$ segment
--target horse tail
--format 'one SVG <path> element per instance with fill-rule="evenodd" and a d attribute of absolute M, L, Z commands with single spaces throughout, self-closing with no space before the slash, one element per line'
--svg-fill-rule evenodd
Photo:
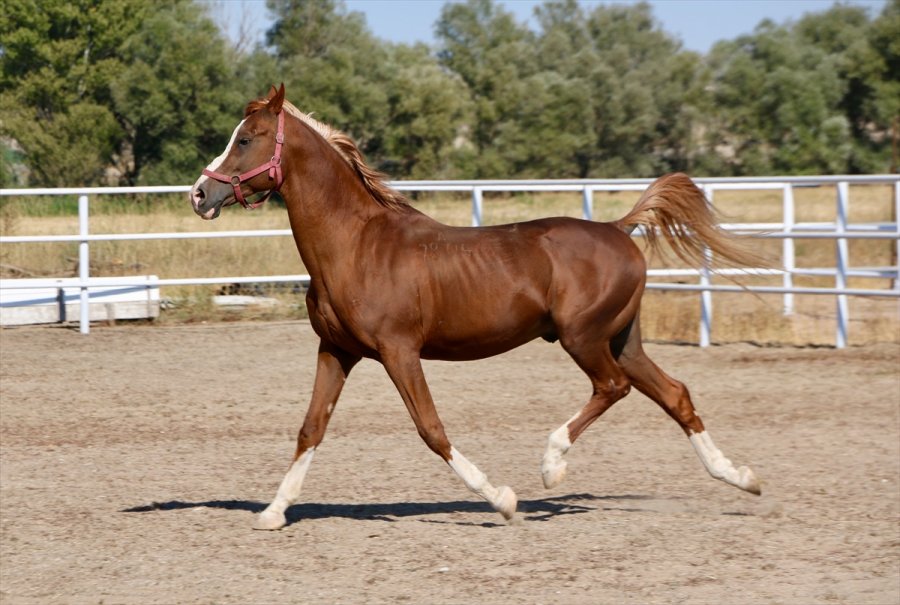
<path fill-rule="evenodd" d="M 661 240 L 665 240 L 669 247 L 681 260 L 694 267 L 699 267 L 707 264 L 706 249 L 712 251 L 714 264 L 745 268 L 768 266 L 767 262 L 759 255 L 749 249 L 746 238 L 736 237 L 719 227 L 718 217 L 703 193 L 688 176 L 682 173 L 671 173 L 658 178 L 648 188 L 631 211 L 613 224 L 629 234 L 638 226 L 645 227 L 645 238 L 652 253 L 663 255 Z"/>

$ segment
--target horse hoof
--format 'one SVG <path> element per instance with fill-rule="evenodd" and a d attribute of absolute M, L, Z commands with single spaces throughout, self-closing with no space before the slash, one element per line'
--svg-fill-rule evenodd
<path fill-rule="evenodd" d="M 509 522 L 513 522 L 516 516 L 517 498 L 513 490 L 507 486 L 501 486 L 498 490 L 498 496 L 495 505 L 495 509 Z"/>
<path fill-rule="evenodd" d="M 514 527 L 523 526 L 524 522 L 521 516 L 517 513 L 510 518 L 505 520 L 508 526 Z"/>
<path fill-rule="evenodd" d="M 277 530 L 283 528 L 286 524 L 286 519 L 283 513 L 279 513 L 267 510 L 264 511 L 258 515 L 252 529 L 259 530 Z"/>
<path fill-rule="evenodd" d="M 749 467 L 743 466 L 738 469 L 740 483 L 739 487 L 748 492 L 757 495 L 761 495 L 761 486 L 759 481 L 752 470 Z"/>
<path fill-rule="evenodd" d="M 542 469 L 542 475 L 543 483 L 546 489 L 554 488 L 562 482 L 566 475 L 567 463 L 565 460 L 559 460 L 554 465 L 545 460 Z"/>

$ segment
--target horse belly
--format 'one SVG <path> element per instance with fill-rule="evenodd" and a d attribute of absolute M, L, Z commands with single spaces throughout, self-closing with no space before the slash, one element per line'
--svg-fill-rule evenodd
<path fill-rule="evenodd" d="M 544 335 L 538 328 L 537 330 L 517 333 L 511 338 L 507 337 L 487 338 L 482 337 L 464 342 L 445 341 L 427 342 L 420 354 L 420 358 L 453 361 L 465 361 L 483 359 L 504 353 Z"/>
<path fill-rule="evenodd" d="M 546 308 L 532 300 L 511 298 L 502 302 L 495 299 L 489 302 L 472 300 L 452 310 L 447 310 L 432 317 L 431 328 L 427 333 L 421 352 L 422 358 L 452 360 L 469 360 L 480 359 L 500 354 L 522 345 L 536 338 L 553 336 L 553 326 Z"/>

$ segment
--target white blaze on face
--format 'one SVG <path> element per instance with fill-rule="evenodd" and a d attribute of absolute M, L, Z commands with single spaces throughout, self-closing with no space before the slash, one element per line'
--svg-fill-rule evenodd
<path fill-rule="evenodd" d="M 242 120 L 235 129 L 223 153 L 217 157 L 207 166 L 207 170 L 217 172 L 224 161 L 230 153 L 237 137 L 238 132 L 246 120 Z M 193 190 L 195 191 L 210 178 L 205 175 L 201 175 L 194 185 Z"/>

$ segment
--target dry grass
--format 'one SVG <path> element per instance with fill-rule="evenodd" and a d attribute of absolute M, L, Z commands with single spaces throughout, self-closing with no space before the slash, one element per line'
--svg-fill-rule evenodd
<path fill-rule="evenodd" d="M 155 274 L 165 278 L 287 274 L 305 273 L 291 237 L 129 242 L 98 242 L 91 245 L 91 275 Z M 836 304 L 833 296 L 795 296 L 795 313 L 784 316 L 781 295 L 714 294 L 713 342 L 745 341 L 802 345 L 826 345 L 834 343 Z M 134 208 L 96 196 L 92 201 L 91 233 L 181 232 L 288 228 L 285 209 L 271 203 L 252 213 L 236 207 L 227 210 L 218 221 L 201 222 L 191 211 L 183 196 L 164 196 Z M 645 337 L 655 340 L 697 342 L 700 307 L 698 293 L 647 291 L 642 314 Z M 581 216 L 581 192 L 513 195 L 485 192 L 483 218 L 485 224 L 498 224 L 551 216 Z M 290 317 L 304 313 L 301 296 L 275 293 L 285 304 L 275 309 L 225 312 L 209 303 L 217 287 L 164 288 L 163 296 L 178 303 L 160 321 L 195 321 L 255 317 Z M 50 275 L 74 275 L 77 271 L 77 244 L 6 244 L 0 250 L 0 262 L 5 276 Z M 900 342 L 900 303 L 895 299 L 850 297 L 850 344 L 884 341 Z M 0 203 L 0 233 L 6 235 L 29 234 L 76 234 L 77 216 L 44 214 L 37 205 L 51 203 L 47 200 L 4 198 Z M 717 191 L 713 200 L 727 222 L 780 222 L 782 214 L 781 191 Z M 852 186 L 850 192 L 850 222 L 891 221 L 892 194 L 890 186 Z M 446 224 L 470 225 L 471 200 L 468 194 L 421 194 L 413 202 L 416 207 Z M 796 221 L 801 222 L 833 222 L 837 196 L 834 187 L 795 188 Z M 850 265 L 857 267 L 896 265 L 894 241 L 849 241 Z M 797 267 L 824 267 L 836 265 L 834 240 L 796 240 Z M 594 193 L 594 219 L 615 220 L 632 207 L 640 192 Z M 781 240 L 758 240 L 758 250 L 778 262 L 781 254 Z M 852 278 L 850 287 L 889 288 L 889 279 Z M 833 277 L 795 277 L 796 286 L 834 286 Z M 740 281 L 747 285 L 781 285 L 781 277 L 744 277 Z M 678 266 L 678 263 L 652 259 L 651 266 Z M 729 283 L 720 277 L 714 283 Z"/>

